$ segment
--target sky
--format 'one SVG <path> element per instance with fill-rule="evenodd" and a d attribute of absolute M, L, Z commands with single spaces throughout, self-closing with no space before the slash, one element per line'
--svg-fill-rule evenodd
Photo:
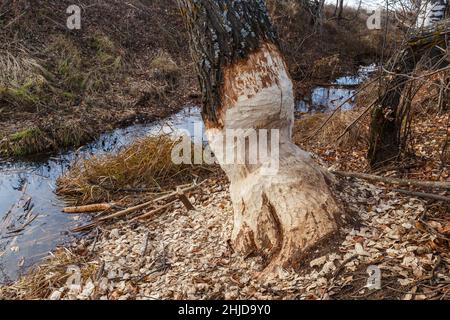
<path fill-rule="evenodd" d="M 362 6 L 366 8 L 375 8 L 385 3 L 385 1 L 381 0 L 362 0 Z M 359 5 L 359 1 L 361 0 L 345 0 L 345 2 L 348 6 L 349 5 L 357 7 Z M 334 4 L 336 3 L 336 0 L 326 0 L 327 3 Z"/>

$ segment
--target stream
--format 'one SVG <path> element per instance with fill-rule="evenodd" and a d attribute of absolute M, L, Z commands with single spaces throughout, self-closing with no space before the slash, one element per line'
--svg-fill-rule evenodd
<path fill-rule="evenodd" d="M 0 159 L 0 284 L 12 281 L 46 256 L 57 247 L 72 242 L 77 235 L 69 231 L 82 224 L 86 223 L 88 217 L 81 215 L 69 215 L 62 213 L 62 209 L 67 204 L 54 193 L 57 178 L 66 172 L 75 160 L 95 155 L 99 155 L 117 150 L 138 138 L 151 134 L 170 133 L 176 130 L 183 129 L 193 134 L 195 123 L 201 122 L 200 107 L 186 107 L 182 111 L 163 120 L 148 124 L 138 124 L 103 134 L 95 141 L 76 150 L 63 151 L 58 154 L 34 157 L 24 160 L 6 161 Z M 376 66 L 360 67 L 359 74 L 337 78 L 330 86 L 313 88 L 310 95 L 296 105 L 296 111 L 301 113 L 322 112 L 333 110 L 355 93 L 355 86 L 366 80 Z M 344 105 L 343 109 L 351 109 L 354 103 L 350 102 Z"/>
<path fill-rule="evenodd" d="M 360 67 L 356 75 L 350 75 L 337 78 L 330 86 L 324 87 L 317 87 L 310 91 L 310 95 L 297 103 L 296 112 L 307 113 L 322 112 L 333 111 L 352 96 L 355 92 L 357 86 L 367 80 L 370 75 L 376 70 L 376 65 L 372 63 L 372 65 Z M 353 107 L 354 99 L 352 101 L 346 103 L 342 106 L 342 110 L 348 110 Z"/>

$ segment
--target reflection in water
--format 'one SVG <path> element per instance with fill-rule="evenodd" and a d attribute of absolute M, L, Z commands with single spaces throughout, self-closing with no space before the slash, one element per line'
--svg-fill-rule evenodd
<path fill-rule="evenodd" d="M 178 129 L 184 129 L 193 132 L 194 123 L 201 122 L 200 112 L 199 108 L 193 107 L 186 109 L 164 121 L 145 125 L 136 125 L 101 135 L 98 140 L 75 151 L 64 152 L 52 157 L 39 157 L 30 159 L 26 161 L 0 162 L 0 283 L 13 280 L 23 271 L 45 256 L 57 246 L 73 240 L 73 236 L 69 230 L 85 222 L 86 216 L 64 215 L 61 210 L 65 205 L 63 200 L 59 198 L 54 194 L 56 179 L 63 173 L 68 170 L 72 161 L 92 155 L 110 152 L 118 149 L 143 136 L 162 132 L 169 133 Z"/>
<path fill-rule="evenodd" d="M 360 68 L 357 75 L 353 76 L 346 76 L 338 78 L 334 83 L 337 86 L 323 87 L 318 87 L 312 90 L 309 97 L 306 97 L 297 104 L 296 111 L 304 113 L 323 112 L 331 111 L 337 108 L 347 100 L 352 97 L 356 91 L 352 86 L 357 85 L 367 80 L 368 76 L 375 71 L 375 65 Z M 342 110 L 348 110 L 353 107 L 354 99 L 353 98 L 342 106 Z M 349 88 L 345 88 L 345 86 L 349 86 Z"/>

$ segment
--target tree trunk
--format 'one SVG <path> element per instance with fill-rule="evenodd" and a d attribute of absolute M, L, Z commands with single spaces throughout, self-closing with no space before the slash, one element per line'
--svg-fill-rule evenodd
<path fill-rule="evenodd" d="M 394 65 L 389 69 L 397 75 L 392 77 L 384 84 L 385 90 L 379 98 L 377 103 L 374 108 L 371 120 L 368 158 L 372 168 L 376 168 L 380 166 L 385 165 L 398 159 L 401 151 L 401 141 L 402 143 L 401 131 L 405 113 L 400 106 L 402 94 L 409 79 L 408 75 L 415 69 L 416 57 L 413 50 L 408 49 L 402 51 L 399 57 L 395 58 Z"/>
<path fill-rule="evenodd" d="M 333 17 L 336 17 L 337 15 L 338 10 L 339 6 L 339 1 L 341 0 L 336 0 L 336 3 L 333 15 Z"/>
<path fill-rule="evenodd" d="M 344 0 L 339 0 L 339 5 L 337 17 L 338 21 L 342 20 L 343 16 L 344 6 Z"/>
<path fill-rule="evenodd" d="M 418 17 L 417 26 L 419 28 L 427 28 L 431 26 L 437 22 L 443 20 L 445 16 L 448 4 L 448 0 L 426 0 L 425 4 L 422 7 L 422 13 L 421 11 Z"/>
<path fill-rule="evenodd" d="M 447 63 L 443 58 L 442 50 L 436 48 L 439 46 L 446 49 L 446 40 L 450 31 L 450 21 L 444 21 L 411 37 L 406 44 L 405 48 L 392 58 L 386 69 L 392 72 L 386 76 L 384 86 L 384 91 L 380 96 L 373 111 L 370 129 L 370 136 L 368 156 L 369 161 L 372 168 L 376 168 L 389 163 L 398 159 L 406 143 L 406 137 L 401 136 L 402 129 L 405 123 L 405 117 L 409 112 L 400 106 L 401 99 L 408 100 L 403 97 L 404 90 L 418 64 L 423 62 L 434 68 L 439 68 Z"/>
<path fill-rule="evenodd" d="M 279 265 L 296 266 L 302 254 L 323 239 L 334 234 L 337 229 L 336 215 L 340 211 L 328 185 L 330 180 L 326 171 L 315 165 L 309 154 L 299 149 L 292 141 L 292 130 L 294 119 L 294 99 L 292 82 L 282 55 L 263 0 L 178 0 L 190 32 L 192 53 L 197 66 L 203 97 L 203 117 L 210 145 L 216 156 L 223 153 L 224 148 L 223 137 L 228 130 L 270 130 L 272 139 L 279 132 L 279 142 L 276 147 L 272 146 L 269 158 L 263 159 L 259 158 L 256 164 L 249 161 L 249 153 L 246 147 L 245 161 L 233 165 L 218 158 L 231 183 L 230 191 L 235 213 L 232 240 L 235 249 L 244 255 L 260 255 L 266 258 L 268 270 Z M 279 157 L 279 168 L 275 175 L 264 171 L 275 156 Z M 227 140 L 225 144 L 226 152 L 237 151 L 238 147 Z M 274 149 L 279 149 L 279 154 L 274 153 Z M 258 136 L 259 141 L 265 138 Z"/>
<path fill-rule="evenodd" d="M 322 25 L 323 21 L 323 16 L 324 4 L 325 0 L 300 0 L 299 2 L 301 7 L 310 15 L 311 19 L 311 25 L 315 26 L 316 27 Z"/>

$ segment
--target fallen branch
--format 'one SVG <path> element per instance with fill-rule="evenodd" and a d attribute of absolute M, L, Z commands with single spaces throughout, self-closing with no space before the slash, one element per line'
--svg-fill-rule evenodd
<path fill-rule="evenodd" d="M 360 173 L 352 172 L 335 171 L 331 171 L 331 173 L 341 176 L 348 177 L 356 178 L 370 181 L 375 182 L 381 182 L 391 184 L 407 186 L 412 186 L 430 188 L 446 189 L 450 190 L 450 183 L 448 182 L 431 181 L 427 181 L 404 179 L 392 178 Z"/>
<path fill-rule="evenodd" d="M 99 221 L 104 221 L 120 217 L 139 210 L 144 209 L 156 202 L 161 201 L 167 200 L 173 197 L 178 196 L 179 192 L 178 190 L 167 195 L 157 198 L 154 199 L 145 203 L 132 207 L 104 217 L 100 218 Z M 204 180 L 202 183 L 180 190 L 184 193 L 185 193 L 197 188 L 204 183 Z"/>
<path fill-rule="evenodd" d="M 407 190 L 395 189 L 394 192 L 400 193 L 413 196 L 415 197 L 424 198 L 430 199 L 438 201 L 450 202 L 450 198 L 445 196 L 437 195 L 428 193 L 416 192 L 411 191 Z"/>
<path fill-rule="evenodd" d="M 89 230 L 97 226 L 102 223 L 112 219 L 121 217 L 137 211 L 148 207 L 157 202 L 171 199 L 172 198 L 178 196 L 179 190 L 178 190 L 168 194 L 154 199 L 147 202 L 118 212 L 101 218 L 89 224 L 82 226 L 76 228 L 71 231 L 74 232 L 80 232 Z M 180 190 L 185 193 L 191 191 L 199 187 L 207 181 L 205 180 L 200 183 L 188 187 Z"/>
<path fill-rule="evenodd" d="M 177 189 L 178 197 L 184 205 L 188 211 L 195 211 L 195 207 L 192 204 L 188 198 L 182 190 L 183 189 L 179 188 Z"/>
<path fill-rule="evenodd" d="M 92 213 L 104 211 L 113 208 L 114 204 L 104 203 L 101 204 L 95 204 L 83 206 L 67 207 L 63 209 L 64 214 L 65 213 L 75 214 L 82 213 Z"/>
<path fill-rule="evenodd" d="M 79 227 L 73 229 L 70 231 L 77 233 L 86 231 L 90 230 L 95 227 L 99 225 L 98 224 L 97 222 L 95 222 L 85 225 L 83 225 Z"/>
<path fill-rule="evenodd" d="M 168 208 L 178 201 L 176 200 L 169 203 L 151 211 L 147 212 L 142 215 L 136 217 L 131 220 L 131 222 L 133 222 L 137 220 L 142 220 L 146 219 L 163 210 Z"/>

